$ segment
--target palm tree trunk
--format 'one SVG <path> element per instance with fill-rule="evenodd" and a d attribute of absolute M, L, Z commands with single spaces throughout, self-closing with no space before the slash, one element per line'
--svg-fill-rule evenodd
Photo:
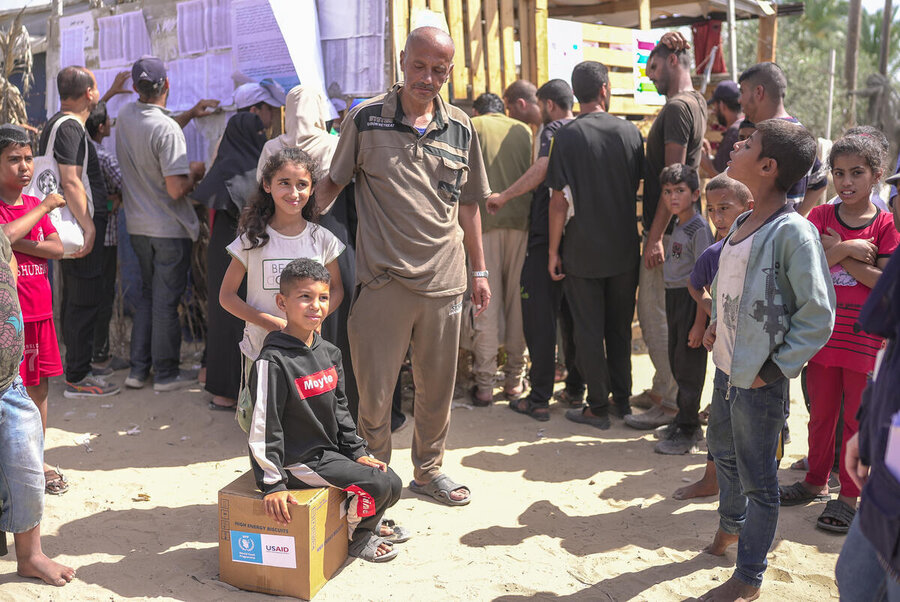
<path fill-rule="evenodd" d="M 846 88 L 848 92 L 853 92 L 856 88 L 859 42 L 861 23 L 861 0 L 849 0 L 847 47 L 845 58 L 845 72 Z M 845 123 L 848 127 L 856 124 L 856 95 L 851 93 L 848 113 L 845 117 Z"/>

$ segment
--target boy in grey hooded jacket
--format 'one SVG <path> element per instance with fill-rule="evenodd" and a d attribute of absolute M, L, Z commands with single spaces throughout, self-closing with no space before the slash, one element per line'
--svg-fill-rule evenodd
<path fill-rule="evenodd" d="M 712 352 L 716 370 L 707 436 L 709 449 L 715 460 L 720 490 L 720 526 L 712 544 L 705 551 L 721 556 L 729 545 L 739 542 L 736 571 L 730 580 L 702 596 L 701 600 L 756 599 L 759 595 L 768 551 L 774 538 L 779 506 L 776 453 L 784 420 L 790 379 L 798 376 L 803 365 L 829 340 L 834 322 L 835 296 L 828 267 L 816 229 L 787 203 L 786 191 L 807 172 L 815 157 L 816 141 L 802 126 L 775 119 L 761 122 L 751 137 L 736 144 L 726 174 L 747 185 L 755 202 L 754 210 L 738 218 L 724 243 L 718 273 L 712 288 L 713 304 L 712 321 L 703 342 Z"/>

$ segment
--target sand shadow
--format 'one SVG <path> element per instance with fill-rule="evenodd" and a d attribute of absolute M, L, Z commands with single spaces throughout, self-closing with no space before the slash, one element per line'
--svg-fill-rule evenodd
<path fill-rule="evenodd" d="M 646 567 L 636 571 L 625 573 L 597 582 L 582 590 L 568 595 L 559 595 L 546 591 L 525 595 L 507 595 L 494 598 L 494 602 L 514 602 L 533 599 L 564 601 L 610 601 L 635 599 L 647 590 L 658 584 L 676 580 L 693 574 L 699 571 L 725 566 L 728 561 L 701 553 L 684 561 Z M 706 590 L 701 586 L 704 591 L 693 592 L 681 599 L 693 600 L 692 595 L 702 595 Z"/>
<path fill-rule="evenodd" d="M 685 551 L 699 551 L 711 541 L 718 525 L 717 514 L 713 511 L 697 509 L 684 511 L 673 517 L 673 504 L 666 501 L 655 503 L 645 507 L 634 505 L 607 513 L 585 516 L 570 515 L 547 500 L 533 502 L 519 517 L 517 527 L 494 526 L 473 531 L 462 536 L 459 541 L 464 545 L 478 548 L 502 545 L 515 546 L 529 538 L 542 535 L 559 539 L 561 547 L 574 556 L 583 557 L 613 551 L 627 545 L 637 546 L 655 552 L 663 548 Z M 670 532 L 673 521 L 682 526 L 680 533 L 673 537 Z"/>

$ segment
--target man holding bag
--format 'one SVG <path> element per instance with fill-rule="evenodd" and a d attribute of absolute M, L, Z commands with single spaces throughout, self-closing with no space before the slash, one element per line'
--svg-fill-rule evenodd
<path fill-rule="evenodd" d="M 100 98 L 94 75 L 84 67 L 70 66 L 61 70 L 56 78 L 61 108 L 46 124 L 40 139 L 40 155 L 52 154 L 58 165 L 60 178 L 60 192 L 85 235 L 82 248 L 60 262 L 63 279 L 62 332 L 66 348 L 65 365 L 66 397 L 93 397 L 113 395 L 119 392 L 119 388 L 91 372 L 91 364 L 94 326 L 101 303 L 102 290 L 103 244 L 107 221 L 107 193 L 95 150 L 88 142 L 83 125 Z M 50 134 L 59 121 L 52 149 L 48 149 Z M 118 81 L 110 92 L 114 94 L 122 82 Z"/>

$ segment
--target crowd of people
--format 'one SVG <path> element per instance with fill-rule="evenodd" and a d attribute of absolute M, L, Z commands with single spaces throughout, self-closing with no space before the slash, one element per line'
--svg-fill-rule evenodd
<path fill-rule="evenodd" d="M 0 529 L 14 533 L 20 573 L 62 586 L 75 574 L 41 553 L 39 527 L 44 494 L 63 494 L 70 485 L 60 470 L 42 463 L 49 378 L 65 374 L 65 397 L 104 397 L 121 391 L 103 376 L 128 367 L 125 388 L 170 392 L 203 379 L 211 410 L 233 412 L 247 436 L 251 464 L 271 518 L 289 523 L 293 489 L 334 485 L 357 499 L 349 507 L 350 555 L 378 563 L 394 559 L 411 533 L 384 513 L 399 499 L 402 481 L 391 469 L 392 432 L 406 423 L 398 407 L 401 369 L 409 362 L 415 389 L 410 491 L 450 506 L 466 506 L 474 493 L 441 470 L 461 345 L 474 351 L 472 405 L 489 406 L 498 387 L 514 413 L 548 422 L 551 399 L 567 407 L 564 418 L 605 431 L 615 417 L 636 430 L 654 430 L 656 453 L 680 455 L 708 446 L 704 478 L 673 493 L 679 499 L 719 495 L 720 524 L 706 552 L 719 555 L 738 543 L 735 575 L 700 599 L 731 600 L 758 598 L 781 507 L 828 499 L 816 526 L 849 535 L 837 566 L 838 588 L 847 599 L 900 599 L 897 507 L 900 461 L 886 451 L 896 436 L 900 299 L 897 292 L 900 206 L 879 196 L 888 165 L 889 140 L 873 127 L 852 128 L 834 143 L 824 163 L 817 158 L 815 138 L 785 110 L 786 77 L 775 63 L 759 63 L 717 86 L 708 102 L 693 86 L 687 40 L 667 33 L 650 54 L 646 72 L 666 101 L 645 138 L 633 123 L 610 114 L 609 70 L 596 61 L 576 65 L 570 81 L 514 82 L 499 96 L 487 93 L 474 100 L 473 118 L 438 95 L 454 67 L 454 41 L 440 29 L 425 27 L 412 31 L 399 58 L 404 80 L 333 121 L 327 98 L 302 84 L 287 93 L 272 81 L 242 84 L 212 165 L 188 162 L 183 127 L 219 105 L 207 98 L 177 116 L 165 110 L 170 82 L 161 59 L 145 56 L 118 77 L 102 101 L 90 70 L 70 65 L 57 74 L 62 109 L 48 121 L 36 145 L 19 126 L 0 125 L 1 313 L 8 337 L 0 362 Z M 197 206 L 211 210 L 207 265 L 209 310 L 205 375 L 181 368 L 181 304 L 199 229 Z M 779 487 L 776 473 L 787 441 L 788 383 L 803 373 L 810 418 L 804 480 Z M 119 255 L 126 246 L 135 254 L 141 275 L 127 360 L 110 354 L 109 331 Z M 654 370 L 651 389 L 632 392 L 632 322 L 635 311 Z M 69 252 L 48 213 L 66 207 L 84 235 L 81 245 Z M 63 362 L 56 340 L 48 260 L 60 261 Z M 129 75 L 136 97 L 115 118 L 115 154 L 100 144 L 114 130 L 103 101 L 126 92 Z M 33 174 L 33 157 L 54 159 L 60 194 L 38 189 L 46 180 Z M 715 372 L 711 406 L 700 409 L 710 352 Z M 705 138 L 710 115 L 725 132 L 716 152 Z M 284 134 L 268 141 L 265 133 L 284 106 Z M 838 196 L 824 202 L 829 171 Z M 830 500 L 835 466 L 840 495 Z"/>

